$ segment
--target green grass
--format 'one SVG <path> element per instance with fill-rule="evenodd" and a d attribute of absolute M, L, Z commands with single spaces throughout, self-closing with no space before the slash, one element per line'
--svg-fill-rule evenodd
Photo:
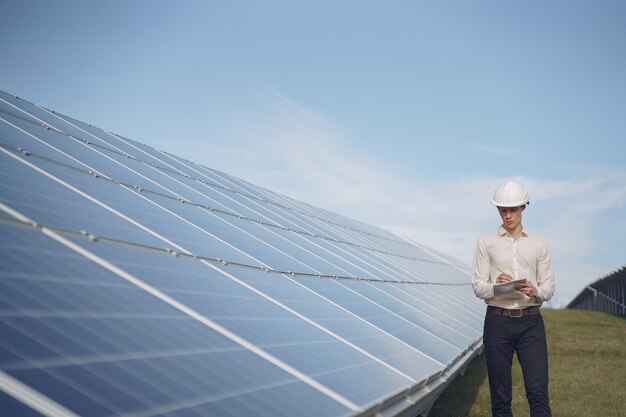
<path fill-rule="evenodd" d="M 554 310 L 544 309 L 542 313 L 545 321 L 548 344 L 550 379 L 550 399 L 554 417 L 585 417 L 592 416 L 617 417 L 626 415 L 626 318 L 601 313 L 573 310 Z M 436 402 L 428 417 L 490 417 L 490 400 L 484 353 L 471 362 L 464 376 L 458 377 Z M 529 411 L 525 396 L 522 376 L 518 361 L 514 358 L 513 373 L 513 400 L 512 407 L 514 416 L 529 416 Z"/>

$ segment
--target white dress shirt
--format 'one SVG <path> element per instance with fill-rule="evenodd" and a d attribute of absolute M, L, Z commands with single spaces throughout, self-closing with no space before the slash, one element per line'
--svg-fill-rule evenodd
<path fill-rule="evenodd" d="M 514 238 L 501 226 L 498 230 L 480 238 L 477 243 L 473 265 L 472 282 L 473 288 L 477 297 L 484 299 L 487 304 L 503 308 L 514 309 L 540 305 L 551 298 L 555 289 L 555 282 L 549 248 L 545 240 L 538 236 L 523 230 L 518 237 Z M 497 277 L 501 273 L 499 269 L 509 274 L 515 279 L 525 278 L 535 286 L 538 293 L 536 297 L 529 297 L 516 290 L 501 294 L 494 294 L 494 287 Z"/>

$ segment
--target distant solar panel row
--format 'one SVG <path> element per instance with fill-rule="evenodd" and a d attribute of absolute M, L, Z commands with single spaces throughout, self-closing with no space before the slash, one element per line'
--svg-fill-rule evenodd
<path fill-rule="evenodd" d="M 465 364 L 480 346 L 483 305 L 472 294 L 467 271 L 452 259 L 403 240 L 386 231 L 304 204 L 216 171 L 97 128 L 0 92 L 0 405 L 3 415 L 96 416 L 345 416 L 374 414 L 425 390 Z"/>

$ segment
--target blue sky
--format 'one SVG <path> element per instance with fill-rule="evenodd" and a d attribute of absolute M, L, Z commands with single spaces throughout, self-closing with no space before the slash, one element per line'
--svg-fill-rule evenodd
<path fill-rule="evenodd" d="M 586 284 L 626 263 L 626 25 L 626 3 L 622 1 L 267 1 L 5 1 L 0 1 L 0 89 L 41 105 L 308 202 L 389 229 L 449 253 L 470 264 L 476 238 L 499 225 L 496 210 L 488 203 L 494 188 L 505 179 L 516 178 L 528 185 L 532 203 L 523 220 L 527 228 L 546 237 L 552 248 L 557 276 L 556 307 L 570 301 Z"/>

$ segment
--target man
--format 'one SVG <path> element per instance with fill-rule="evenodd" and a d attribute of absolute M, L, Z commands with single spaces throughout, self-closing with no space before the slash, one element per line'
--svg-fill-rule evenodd
<path fill-rule="evenodd" d="M 529 202 L 528 193 L 522 185 L 513 181 L 507 181 L 496 189 L 491 202 L 497 207 L 502 223 L 499 229 L 480 238 L 477 243 L 473 267 L 472 282 L 475 294 L 488 304 L 485 318 L 483 339 L 486 355 L 493 417 L 512 417 L 511 406 L 512 392 L 511 369 L 513 356 L 516 351 L 523 372 L 526 394 L 532 417 L 551 416 L 548 393 L 548 368 L 547 349 L 544 325 L 539 307 L 554 294 L 555 284 L 549 249 L 545 240 L 525 230 L 522 225 L 522 215 Z"/>

